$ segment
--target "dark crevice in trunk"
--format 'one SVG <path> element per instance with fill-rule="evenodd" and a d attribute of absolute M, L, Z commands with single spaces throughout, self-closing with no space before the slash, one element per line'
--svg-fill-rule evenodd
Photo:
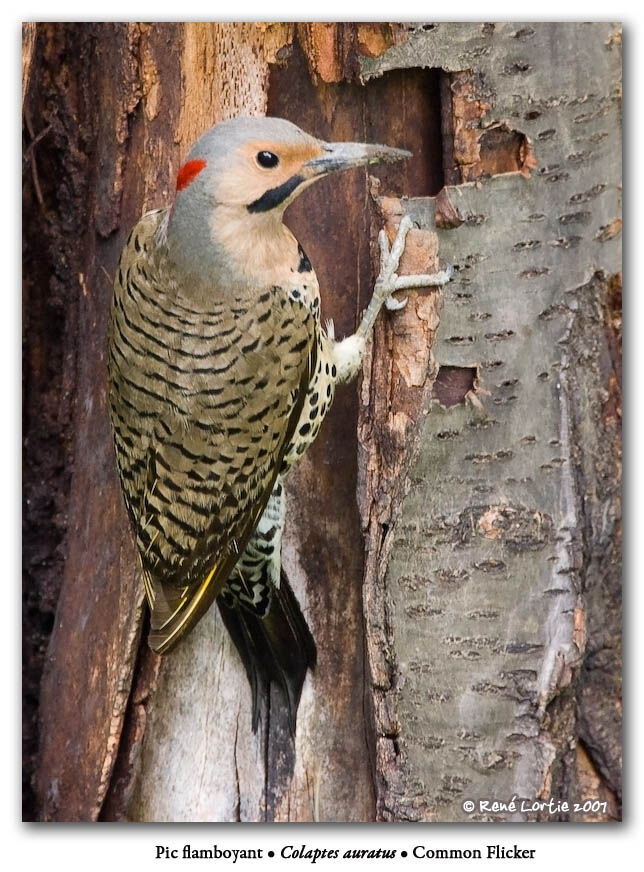
<path fill-rule="evenodd" d="M 23 820 L 36 820 L 40 815 L 32 785 L 38 751 L 40 682 L 57 605 L 66 554 L 67 506 L 71 478 L 76 366 L 76 328 L 78 317 L 80 255 L 78 240 L 87 221 L 87 145 L 79 119 L 84 114 L 85 94 L 81 83 L 68 76 L 68 62 L 73 50 L 81 54 L 86 43 L 87 29 L 38 25 L 29 89 L 24 104 L 25 118 L 23 196 L 23 663 L 24 705 L 23 709 L 24 787 Z"/>

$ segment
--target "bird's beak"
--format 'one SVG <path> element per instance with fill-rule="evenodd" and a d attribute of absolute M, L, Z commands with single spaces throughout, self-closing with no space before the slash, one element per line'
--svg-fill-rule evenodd
<path fill-rule="evenodd" d="M 381 163 L 389 163 L 410 158 L 413 154 L 408 151 L 382 145 L 347 142 L 323 143 L 323 154 L 307 162 L 302 166 L 301 175 L 307 179 L 312 179 L 318 176 L 355 167 L 373 165 Z"/>

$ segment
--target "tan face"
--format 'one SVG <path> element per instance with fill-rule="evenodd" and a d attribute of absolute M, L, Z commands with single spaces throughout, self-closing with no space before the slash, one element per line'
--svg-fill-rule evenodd
<path fill-rule="evenodd" d="M 303 165 L 324 153 L 322 144 L 311 138 L 310 142 L 294 144 L 286 144 L 265 140 L 255 140 L 244 143 L 232 157 L 226 172 L 218 175 L 215 184 L 215 199 L 222 204 L 247 206 L 259 200 L 267 191 L 278 188 L 294 177 L 302 175 L 302 182 L 309 175 L 306 171 L 302 172 Z M 276 155 L 277 161 L 274 166 L 262 165 L 261 154 Z M 264 163 L 274 163 L 273 159 L 263 157 Z M 298 184 L 297 193 L 302 189 Z"/>

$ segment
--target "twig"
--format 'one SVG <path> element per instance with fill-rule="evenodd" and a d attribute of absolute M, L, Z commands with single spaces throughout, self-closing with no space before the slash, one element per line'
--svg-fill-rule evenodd
<path fill-rule="evenodd" d="M 31 140 L 29 145 L 25 152 L 25 157 L 28 157 L 31 165 L 32 177 L 37 198 L 42 209 L 44 209 L 44 200 L 39 181 L 37 167 L 35 157 L 34 147 L 41 138 L 51 129 L 51 125 L 49 125 L 35 137 L 29 111 L 25 110 L 24 115 L 25 121 Z"/>

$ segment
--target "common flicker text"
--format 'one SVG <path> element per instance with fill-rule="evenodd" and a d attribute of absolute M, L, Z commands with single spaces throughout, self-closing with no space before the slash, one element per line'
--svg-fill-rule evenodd
<path fill-rule="evenodd" d="M 173 848 L 166 845 L 155 845 L 155 859 L 164 860 L 180 859 L 184 860 L 197 859 L 222 860 L 234 864 L 239 861 L 280 859 L 287 860 L 304 860 L 313 864 L 323 861 L 376 859 L 391 860 L 402 858 L 426 860 L 473 859 L 485 860 L 514 859 L 535 859 L 536 849 L 523 848 L 516 844 L 510 845 L 493 844 L 478 848 L 434 848 L 424 845 L 415 845 L 408 849 L 388 848 L 324 848 L 305 845 L 285 845 L 279 851 L 264 848 L 244 849 L 221 847 L 215 844 L 203 849 L 188 843 L 179 848 Z"/>

